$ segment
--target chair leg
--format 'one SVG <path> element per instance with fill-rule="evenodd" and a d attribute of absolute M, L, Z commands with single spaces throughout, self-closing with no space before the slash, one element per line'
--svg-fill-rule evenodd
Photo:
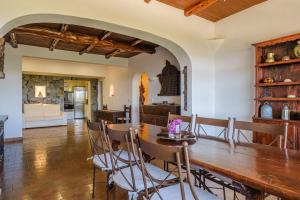
<path fill-rule="evenodd" d="M 224 184 L 223 187 L 223 199 L 226 200 L 226 192 Z"/>
<path fill-rule="evenodd" d="M 93 184 L 92 188 L 93 186 L 92 193 L 92 198 L 96 197 L 95 196 L 95 182 L 96 168 L 94 164 L 93 169 Z"/>
<path fill-rule="evenodd" d="M 110 193 L 111 187 L 109 182 L 110 174 L 111 173 L 107 173 L 106 182 L 106 199 L 109 200 L 110 198 Z"/>

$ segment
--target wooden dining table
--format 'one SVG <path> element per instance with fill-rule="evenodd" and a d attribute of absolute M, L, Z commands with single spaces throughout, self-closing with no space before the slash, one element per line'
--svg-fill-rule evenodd
<path fill-rule="evenodd" d="M 201 138 L 189 146 L 189 158 L 191 163 L 229 178 L 240 184 L 246 199 L 264 199 L 265 194 L 271 194 L 286 199 L 300 199 L 300 152 L 293 150 L 285 150 L 270 146 L 258 144 L 241 145 L 237 145 L 232 142 L 228 143 L 210 139 Z M 162 143 L 166 145 L 181 145 L 170 141 L 163 141 L 157 138 L 157 134 L 162 132 L 162 127 L 146 124 L 110 124 L 108 127 L 115 130 L 127 130 L 131 127 L 139 129 L 139 138 L 154 143 Z"/>

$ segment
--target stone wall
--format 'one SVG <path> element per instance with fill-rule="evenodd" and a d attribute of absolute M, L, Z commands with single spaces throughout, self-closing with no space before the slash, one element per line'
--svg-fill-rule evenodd
<path fill-rule="evenodd" d="M 64 79 L 71 80 L 81 80 L 90 81 L 91 89 L 91 107 L 92 111 L 91 117 L 94 121 L 94 112 L 98 110 L 98 80 L 96 79 L 81 78 L 71 77 L 55 76 L 33 75 L 23 74 L 22 79 L 22 93 L 23 103 L 40 103 L 57 104 L 61 105 L 62 112 L 64 108 Z M 42 100 L 38 98 L 35 98 L 35 85 L 46 85 L 46 97 Z"/>
<path fill-rule="evenodd" d="M 49 76 L 33 75 L 29 75 L 23 74 L 22 83 L 22 93 L 23 103 L 37 103 L 42 102 L 40 103 L 55 104 L 60 104 L 61 106 L 61 110 L 63 110 L 64 102 L 64 78 L 62 77 Z M 35 97 L 35 85 L 46 86 L 46 98 L 41 99 Z"/>

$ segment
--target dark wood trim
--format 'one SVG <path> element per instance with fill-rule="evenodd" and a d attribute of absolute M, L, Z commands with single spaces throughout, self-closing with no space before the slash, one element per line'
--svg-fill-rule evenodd
<path fill-rule="evenodd" d="M 15 138 L 7 138 L 3 141 L 6 143 L 10 143 L 23 141 L 23 137 L 17 137 Z"/>
<path fill-rule="evenodd" d="M 18 46 L 17 42 L 16 35 L 15 33 L 11 33 L 10 36 L 10 43 L 13 48 L 18 48 Z"/>
<path fill-rule="evenodd" d="M 4 69 L 4 60 L 5 44 L 5 40 L 4 38 L 0 38 L 0 79 L 4 79 L 5 78 Z"/>

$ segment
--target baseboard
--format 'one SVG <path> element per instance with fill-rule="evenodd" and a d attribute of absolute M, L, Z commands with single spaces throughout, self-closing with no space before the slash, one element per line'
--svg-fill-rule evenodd
<path fill-rule="evenodd" d="M 7 143 L 18 142 L 23 141 L 23 137 L 18 137 L 14 138 L 8 138 L 4 139 L 4 142 Z"/>

